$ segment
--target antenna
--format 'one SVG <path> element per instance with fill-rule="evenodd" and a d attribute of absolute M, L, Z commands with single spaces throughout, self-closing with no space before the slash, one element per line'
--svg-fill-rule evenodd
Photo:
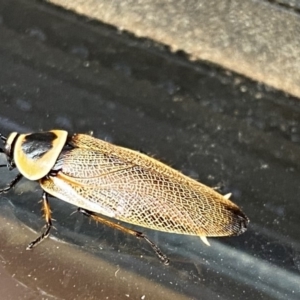
<path fill-rule="evenodd" d="M 0 133 L 0 137 L 3 142 L 6 142 L 7 138 Z"/>

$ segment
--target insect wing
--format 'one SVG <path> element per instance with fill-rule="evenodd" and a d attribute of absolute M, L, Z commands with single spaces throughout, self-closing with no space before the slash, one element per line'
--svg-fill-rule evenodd
<path fill-rule="evenodd" d="M 162 231 L 203 236 L 222 236 L 235 235 L 243 232 L 247 219 L 237 206 L 210 188 L 191 179 L 163 164 L 143 154 L 124 148 L 113 145 L 86 135 L 75 135 L 72 141 L 75 148 L 62 154 L 58 162 L 62 169 L 56 176 L 43 179 L 40 184 L 47 192 L 61 199 L 79 206 L 122 221 Z"/>

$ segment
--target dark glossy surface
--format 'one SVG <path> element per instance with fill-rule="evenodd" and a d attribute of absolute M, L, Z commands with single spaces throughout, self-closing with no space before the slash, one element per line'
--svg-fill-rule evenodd
<path fill-rule="evenodd" d="M 50 199 L 56 229 L 52 233 L 52 237 L 32 251 L 25 251 L 26 245 L 35 238 L 43 224 L 40 214 L 41 191 L 37 184 L 24 180 L 11 192 L 0 197 L 1 280 L 7 299 L 257 299 L 299 299 L 300 265 L 299 187 L 300 173 L 300 101 L 233 74 L 202 63 L 191 63 L 184 57 L 147 41 L 141 41 L 107 27 L 70 14 L 40 2 L 17 1 L 0 1 L 0 125 L 3 135 L 14 131 L 27 132 L 60 128 L 73 132 L 94 132 L 94 136 L 128 147 L 146 152 L 210 186 L 221 186 L 221 193 L 233 192 L 232 200 L 239 205 L 251 220 L 248 231 L 239 237 L 209 239 L 211 247 L 207 247 L 196 237 L 166 234 L 153 231 L 145 231 L 171 259 L 170 267 L 163 266 L 145 243 L 110 229 L 90 223 L 81 215 L 72 213 L 75 208 L 57 199 Z M 2 167 L 0 175 L 1 186 L 14 176 Z"/>

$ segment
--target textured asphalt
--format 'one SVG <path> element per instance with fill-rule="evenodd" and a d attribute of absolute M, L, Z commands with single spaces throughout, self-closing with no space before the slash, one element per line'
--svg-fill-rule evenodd
<path fill-rule="evenodd" d="M 300 96 L 300 27 L 299 8 L 295 1 L 279 1 L 231 0 L 217 1 L 193 0 L 189 1 L 181 0 L 170 0 L 166 1 L 152 0 L 130 0 L 122 1 L 100 0 L 48 0 L 51 2 L 78 13 L 114 26 L 132 33 L 137 36 L 151 39 L 168 46 L 174 51 L 182 50 L 189 55 L 192 59 L 207 60 L 228 69 L 296 96 Z"/>

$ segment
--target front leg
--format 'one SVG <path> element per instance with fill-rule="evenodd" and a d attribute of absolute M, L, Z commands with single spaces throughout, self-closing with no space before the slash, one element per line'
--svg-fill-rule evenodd
<path fill-rule="evenodd" d="M 20 173 L 8 184 L 6 185 L 8 186 L 2 189 L 0 189 L 0 194 L 3 193 L 7 192 L 12 188 L 22 179 L 23 175 Z"/>
<path fill-rule="evenodd" d="M 26 250 L 30 250 L 49 236 L 50 230 L 52 227 L 51 210 L 49 204 L 48 198 L 48 194 L 45 192 L 43 192 L 42 198 L 44 218 L 45 218 L 46 224 L 45 228 L 41 235 L 36 239 L 29 244 L 28 245 L 26 249 Z"/>

